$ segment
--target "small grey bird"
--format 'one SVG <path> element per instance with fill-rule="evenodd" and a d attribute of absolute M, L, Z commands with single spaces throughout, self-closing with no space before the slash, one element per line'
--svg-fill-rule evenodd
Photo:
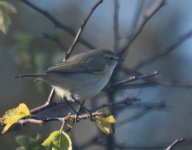
<path fill-rule="evenodd" d="M 109 50 L 105 49 L 94 49 L 96 50 L 92 50 L 75 55 L 71 57 L 66 61 L 62 63 L 56 65 L 52 67 L 48 68 L 48 70 L 41 73 L 33 74 L 29 74 L 25 75 L 17 76 L 17 78 L 31 77 L 35 77 L 43 80 L 49 84 L 55 89 L 56 93 L 59 96 L 64 99 L 64 98 L 69 101 L 80 100 L 84 100 L 91 99 L 97 95 L 105 86 L 109 81 L 113 71 L 119 60 L 119 57 L 113 52 Z"/>

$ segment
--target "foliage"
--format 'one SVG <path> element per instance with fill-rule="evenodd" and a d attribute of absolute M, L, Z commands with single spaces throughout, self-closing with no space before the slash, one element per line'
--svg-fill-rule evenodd
<path fill-rule="evenodd" d="M 53 149 L 51 150 L 72 150 L 72 144 L 71 139 L 67 133 L 61 130 L 57 130 L 57 131 L 52 132 L 49 136 L 42 144 L 44 146 L 49 146 Z"/>
<path fill-rule="evenodd" d="M 109 134 L 113 133 L 113 129 L 112 125 L 116 122 L 116 120 L 113 115 L 111 115 L 107 117 L 96 116 L 96 119 L 97 125 L 101 131 L 102 131 L 107 134 Z"/>
<path fill-rule="evenodd" d="M 16 64 L 20 67 L 21 66 L 25 68 L 29 68 L 31 64 L 31 57 L 29 52 L 29 48 L 32 42 L 33 38 L 34 37 L 26 33 L 18 32 L 14 34 L 14 39 L 16 39 L 16 44 L 13 49 L 13 52 Z"/>
<path fill-rule="evenodd" d="M 16 13 L 16 8 L 11 4 L 5 1 L 0 1 L 0 30 L 5 34 L 7 33 L 11 24 L 11 20 L 10 15 L 12 13 Z"/>
<path fill-rule="evenodd" d="M 23 103 L 21 103 L 18 107 L 11 109 L 5 112 L 5 113 L 1 119 L 0 117 L 0 122 L 4 124 L 5 124 L 5 126 L 2 132 L 3 133 L 7 132 L 10 127 L 18 122 L 18 120 L 19 120 L 24 117 L 30 116 L 31 115 L 29 110 L 27 106 Z"/>
<path fill-rule="evenodd" d="M 70 115 L 63 117 L 63 121 L 61 118 L 61 120 L 63 123 L 60 130 L 53 131 L 49 136 L 49 137 L 44 140 L 42 144 L 42 146 L 49 147 L 53 150 L 72 150 L 72 142 L 70 136 L 63 130 L 64 126 L 64 122 L 68 128 L 72 128 L 74 124 L 74 119 L 70 117 Z M 0 122 L 5 125 L 4 129 L 3 129 L 2 133 L 6 133 L 10 128 L 10 127 L 19 122 L 20 118 L 21 119 L 25 120 L 24 117 L 26 117 L 30 119 L 31 115 L 29 110 L 26 104 L 22 103 L 17 107 L 6 111 L 2 118 L 0 118 Z M 17 143 L 21 146 L 17 149 L 20 150 L 38 150 L 43 149 L 40 144 L 40 140 L 42 143 L 42 139 L 43 138 L 38 135 L 35 139 L 27 136 L 18 136 L 16 139 Z M 95 119 L 100 130 L 107 134 L 109 134 L 113 133 L 113 129 L 112 126 L 116 121 L 116 120 L 113 115 L 111 115 L 107 117 L 102 117 L 101 115 L 97 115 L 96 114 Z M 33 116 L 32 120 L 35 117 Z"/>
<path fill-rule="evenodd" d="M 16 137 L 16 142 L 21 146 L 16 149 L 18 150 L 47 150 L 49 149 L 42 146 L 41 145 L 42 141 L 43 142 L 44 137 L 42 135 L 38 134 L 37 135 L 35 138 L 33 138 L 29 136 L 24 135 L 20 135 Z"/>

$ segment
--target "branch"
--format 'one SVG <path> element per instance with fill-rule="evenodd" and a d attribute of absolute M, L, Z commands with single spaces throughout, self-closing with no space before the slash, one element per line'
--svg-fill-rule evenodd
<path fill-rule="evenodd" d="M 164 149 L 167 150 L 172 150 L 179 144 L 184 142 L 184 139 L 182 138 L 178 139 L 177 139 L 171 144 L 166 148 Z"/>
<path fill-rule="evenodd" d="M 192 36 L 192 31 L 189 31 L 188 33 L 182 36 L 176 40 L 176 42 L 171 45 L 163 50 L 161 50 L 157 53 L 142 61 L 135 65 L 134 69 L 137 70 L 150 64 L 165 56 L 169 54 L 173 51 L 179 46 L 182 44 L 188 39 Z"/>
<path fill-rule="evenodd" d="M 64 57 L 63 61 L 64 61 L 69 58 L 70 55 L 77 44 L 80 38 L 80 36 L 86 24 L 90 17 L 98 6 L 103 2 L 103 0 L 99 0 L 91 9 L 87 16 L 81 25 L 76 35 L 72 44 L 68 50 L 65 57 Z"/>
<path fill-rule="evenodd" d="M 172 150 L 179 144 L 185 141 L 183 140 L 185 139 L 180 138 L 182 139 L 176 139 L 172 144 L 167 147 L 162 145 L 156 146 L 138 146 L 138 144 L 136 145 L 127 145 L 119 144 L 115 144 L 115 147 L 122 150 L 124 149 L 129 150 L 129 149 L 132 150 L 163 150 L 161 149 L 168 150 Z M 191 143 L 190 144 L 191 146 Z"/>
<path fill-rule="evenodd" d="M 120 37 L 119 30 L 119 0 L 114 0 L 114 20 L 113 18 L 114 24 L 113 22 L 114 26 L 113 24 L 114 34 L 114 48 L 113 46 L 114 50 L 114 51 L 118 51 L 119 49 L 119 41 Z"/>
<path fill-rule="evenodd" d="M 56 27 L 61 29 L 65 31 L 69 34 L 73 36 L 77 35 L 76 34 L 74 30 L 70 27 L 66 25 L 60 21 L 54 16 L 47 11 L 42 9 L 43 8 L 40 8 L 31 2 L 27 0 L 20 0 L 21 2 L 30 7 L 41 14 L 52 22 L 55 26 Z M 79 42 L 80 42 L 87 47 L 91 49 L 94 49 L 95 47 L 85 40 L 81 38 L 80 40 L 79 38 Z"/>
<path fill-rule="evenodd" d="M 145 75 L 143 74 L 139 76 L 131 76 L 130 78 L 120 81 L 117 82 L 111 85 L 107 86 L 104 90 L 117 89 L 118 91 L 120 87 L 121 89 L 127 86 L 129 86 L 129 84 L 128 83 L 139 80 L 144 79 L 142 80 L 146 79 L 156 76 L 158 73 L 158 71 L 155 71 L 155 72 L 151 74 L 147 74 Z"/>
<path fill-rule="evenodd" d="M 159 85 L 170 87 L 187 88 L 192 88 L 192 83 L 184 82 L 175 80 L 171 80 L 159 78 L 152 78 L 154 79 L 149 79 L 150 83 L 154 84 Z"/>
<path fill-rule="evenodd" d="M 137 7 L 134 14 L 133 21 L 132 21 L 130 26 L 129 31 L 127 38 L 128 40 L 130 38 L 135 30 L 139 20 L 141 13 L 142 7 L 144 3 L 144 0 L 138 0 L 137 3 Z"/>
<path fill-rule="evenodd" d="M 133 104 L 134 106 L 135 101 L 136 102 L 141 100 L 137 98 L 125 98 L 125 99 L 118 102 L 113 102 L 105 104 L 104 104 L 93 109 L 93 111 L 100 110 L 104 108 L 117 108 L 115 109 L 119 108 L 128 107 L 129 106 L 130 108 Z M 138 106 L 141 107 L 141 106 L 142 105 Z"/>
<path fill-rule="evenodd" d="M 135 84 L 131 85 L 129 84 L 118 87 L 121 88 L 136 88 L 140 86 L 144 87 L 145 86 L 153 86 L 158 85 L 170 87 L 187 88 L 192 88 L 192 83 L 184 82 L 175 80 L 171 80 L 159 78 L 144 78 L 142 79 L 146 82 L 140 84 L 139 82 L 139 84 Z M 144 74 L 133 69 L 130 69 L 123 66 L 121 66 L 121 71 L 127 75 L 127 74 L 129 75 L 140 76 L 144 75 Z"/>
<path fill-rule="evenodd" d="M 91 110 L 92 112 L 92 117 L 99 116 L 106 116 L 106 114 L 101 111 L 100 110 L 107 107 L 108 108 L 122 109 L 123 108 L 139 109 L 150 110 L 157 110 L 166 108 L 166 107 L 165 103 L 154 103 L 154 104 L 138 102 L 139 99 L 135 98 L 128 98 L 119 102 L 110 103 L 102 105 L 96 108 Z M 57 116 L 41 118 L 36 118 L 36 117 L 32 115 L 31 117 L 24 118 L 19 120 L 16 125 L 18 125 L 22 126 L 25 124 L 32 123 L 30 124 L 42 125 L 49 122 L 56 121 L 65 122 L 71 119 L 74 120 L 76 119 L 76 114 L 72 114 L 70 113 L 67 115 Z M 58 109 L 59 108 L 65 103 L 63 101 L 58 103 L 53 103 L 53 104 L 46 107 L 46 111 L 47 111 L 53 107 Z M 78 117 L 78 121 L 80 121 L 84 119 L 89 119 L 90 117 L 90 113 L 85 113 L 83 114 L 79 114 Z M 0 124 L 0 128 L 4 127 L 3 123 L 1 126 Z M 44 108 L 40 111 L 45 110 L 45 108 Z M 15 127 L 14 125 L 13 128 Z M 20 126 L 16 126 L 18 127 Z"/>
<path fill-rule="evenodd" d="M 139 108 L 143 109 L 143 111 L 138 113 L 133 116 L 129 118 L 127 118 L 121 121 L 116 124 L 116 127 L 119 127 L 130 122 L 132 122 L 141 118 L 148 114 L 148 113 L 152 111 L 163 110 L 167 109 L 169 107 L 164 103 L 166 102 L 162 102 L 158 103 L 153 103 L 155 104 L 151 103 L 152 104 L 148 103 L 149 104 L 145 103 L 134 104 L 128 108 L 132 109 L 130 108 L 134 109 L 138 107 L 141 107 Z"/>
<path fill-rule="evenodd" d="M 126 42 L 124 46 L 122 46 L 121 50 L 119 54 L 121 55 L 119 56 L 124 56 L 125 53 L 129 47 L 136 38 L 140 33 L 144 27 L 145 25 L 152 16 L 165 4 L 166 0 L 158 0 L 154 2 L 148 10 L 147 8 L 147 11 L 143 14 L 143 18 L 142 16 L 140 23 L 139 21 L 131 35 L 128 37 L 127 38 L 127 44 Z"/>
<path fill-rule="evenodd" d="M 72 114 L 69 114 L 65 116 L 60 116 L 45 118 L 40 118 L 42 119 L 38 118 L 32 117 L 21 119 L 16 123 L 22 125 L 29 123 L 38 125 L 42 125 L 46 123 L 54 121 L 58 121 L 65 122 L 71 119 L 75 120 L 76 119 L 76 115 Z M 88 113 L 84 114 L 78 115 L 78 121 L 81 120 L 90 118 L 90 114 Z M 92 117 L 101 116 L 105 115 L 101 112 L 94 112 L 93 114 L 92 112 Z"/>
<path fill-rule="evenodd" d="M 40 106 L 34 108 L 30 110 L 30 113 L 34 114 L 40 112 L 40 111 L 46 109 L 44 108 L 48 108 L 52 103 L 53 105 L 53 98 L 55 95 L 55 91 L 53 87 L 50 92 L 47 100 L 46 103 Z"/>

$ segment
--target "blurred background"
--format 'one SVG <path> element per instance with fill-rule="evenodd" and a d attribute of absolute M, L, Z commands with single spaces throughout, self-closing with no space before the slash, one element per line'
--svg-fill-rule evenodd
<path fill-rule="evenodd" d="M 71 44 L 74 37 L 61 29 L 57 28 L 46 18 L 20 1 L 8 0 L 17 8 L 17 13 L 12 15 L 11 14 L 12 24 L 6 36 L 0 32 L 0 98 L 1 102 L 0 109 L 0 114 L 3 115 L 6 110 L 16 106 L 22 102 L 26 103 L 31 109 L 45 102 L 51 88 L 46 84 L 41 82 L 34 83 L 32 79 L 14 79 L 14 76 L 19 74 L 36 72 L 44 70 L 50 66 L 55 64 L 61 62 L 64 52 Z M 192 146 L 192 120 L 191 116 L 192 100 L 192 89 L 174 87 L 156 86 L 151 87 L 135 89 L 120 90 L 121 97 L 137 97 L 146 102 L 158 102 L 165 101 L 169 108 L 165 111 L 150 111 L 142 117 L 131 121 L 130 119 L 139 113 L 143 114 L 143 109 L 124 109 L 119 113 L 116 114 L 117 122 L 113 139 L 117 145 L 122 146 L 113 149 L 141 149 L 149 148 L 154 146 L 154 149 L 160 149 L 178 138 L 184 138 L 188 139 L 188 143 L 183 143 L 178 149 L 189 150 Z M 148 22 L 141 33 L 132 44 L 125 60 L 125 66 L 132 68 L 142 60 L 156 53 L 174 43 L 178 38 L 192 30 L 191 7 L 192 1 L 188 0 L 167 0 L 166 5 L 161 8 Z M 151 73 L 158 69 L 159 72 L 158 77 L 192 83 L 192 58 L 192 39 L 189 38 L 168 55 L 138 70 L 143 73 Z M 82 38 L 87 41 L 96 48 L 102 48 L 113 49 L 114 41 L 113 27 L 114 7 L 114 1 L 110 0 L 104 0 L 102 4 L 98 7 L 88 22 L 82 34 Z M 95 1 L 85 0 L 34 0 L 30 2 L 47 11 L 75 31 L 77 31 L 81 23 L 85 18 Z M 88 120 L 76 124 L 72 132 L 72 136 L 74 147 L 89 150 L 108 149 L 108 136 L 100 132 L 94 124 Z M 21 134 L 27 135 L 35 138 L 38 134 L 46 135 L 61 125 L 55 122 L 42 127 L 30 125 L 0 136 L 0 141 L 1 149 L 12 150 L 19 146 L 15 141 L 15 137 Z M 119 0 L 119 24 L 121 43 L 125 42 L 128 33 L 134 19 L 135 13 L 140 0 Z M 144 0 L 143 6 L 141 11 L 145 12 L 155 0 Z M 90 49 L 79 43 L 73 54 L 81 52 Z M 87 144 L 90 140 L 94 138 L 99 135 L 98 141 L 105 141 L 104 144 Z M 62 47 L 45 37 L 47 35 L 51 37 L 56 37 L 61 41 Z M 105 97 L 99 96 L 98 101 L 105 102 Z"/>

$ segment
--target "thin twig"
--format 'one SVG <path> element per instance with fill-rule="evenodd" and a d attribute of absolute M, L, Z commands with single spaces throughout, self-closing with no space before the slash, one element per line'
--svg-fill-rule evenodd
<path fill-rule="evenodd" d="M 125 80 L 119 81 L 111 85 L 107 86 L 104 90 L 110 90 L 112 88 L 116 88 L 117 90 L 117 88 L 126 86 L 127 84 L 134 81 L 141 80 L 142 78 L 142 80 L 156 76 L 158 73 L 158 71 L 156 71 L 151 74 L 146 74 L 142 75 L 144 74 L 137 76 L 132 76 L 129 78 Z"/>
<path fill-rule="evenodd" d="M 36 107 L 30 110 L 31 113 L 33 114 L 37 113 L 42 110 L 48 107 L 49 107 L 49 104 L 50 106 L 53 102 L 53 98 L 55 94 L 55 91 L 53 87 L 50 92 L 47 100 L 43 105 L 39 106 Z"/>
<path fill-rule="evenodd" d="M 144 60 L 139 62 L 139 63 L 135 65 L 134 69 L 137 70 L 150 64 L 165 56 L 169 54 L 173 51 L 179 46 L 182 44 L 192 36 L 192 30 L 188 32 L 187 33 L 176 40 L 177 41 L 173 43 L 173 44 L 166 48 L 161 50 L 157 53 L 156 53 L 148 58 Z"/>
<path fill-rule="evenodd" d="M 134 16 L 132 22 L 131 20 L 131 24 L 129 28 L 129 33 L 126 35 L 128 35 L 127 38 L 128 40 L 130 38 L 135 30 L 136 26 L 138 23 L 141 13 L 142 7 L 144 3 L 144 0 L 137 0 L 137 8 L 135 10 Z"/>
<path fill-rule="evenodd" d="M 86 24 L 90 17 L 98 6 L 103 2 L 103 0 L 99 0 L 90 10 L 90 11 L 85 19 L 81 25 L 75 37 L 73 42 L 67 52 L 66 55 L 63 60 L 64 61 L 69 58 L 69 57 L 77 44 L 79 40 L 81 34 Z"/>
<path fill-rule="evenodd" d="M 115 108 L 113 107 L 117 108 L 121 108 L 133 105 L 134 102 L 140 101 L 140 99 L 136 98 L 125 98 L 125 99 L 118 102 L 112 102 L 105 104 L 99 106 L 94 108 L 93 111 L 99 110 L 105 108 Z"/>
<path fill-rule="evenodd" d="M 118 1 L 120 0 L 114 0 L 114 17 L 113 21 L 114 21 L 113 25 L 114 29 L 114 51 L 118 52 L 119 48 L 119 41 L 120 37 L 119 30 L 119 2 Z"/>
<path fill-rule="evenodd" d="M 76 35 L 76 32 L 70 27 L 66 25 L 62 22 L 60 21 L 54 16 L 47 11 L 35 5 L 35 4 L 28 0 L 19 0 L 22 2 L 33 9 L 41 14 L 51 21 L 56 27 L 61 29 L 65 31 L 71 35 L 74 36 Z M 80 44 L 81 43 L 87 47 L 91 49 L 95 49 L 95 47 L 91 44 L 85 40 L 81 38 L 79 40 Z"/>
<path fill-rule="evenodd" d="M 164 6 L 164 5 L 166 1 L 167 0 L 158 0 L 154 2 L 147 10 L 143 15 L 143 18 L 142 16 L 140 23 L 139 21 L 135 29 L 129 37 L 128 36 L 127 43 L 124 44 L 124 46 L 122 46 L 120 53 L 121 56 L 124 56 L 125 53 L 129 47 L 136 38 L 140 33 L 145 25 L 152 16 L 159 10 L 160 10 L 161 7 Z"/>
<path fill-rule="evenodd" d="M 130 122 L 132 122 L 141 118 L 148 114 L 148 113 L 152 111 L 156 111 L 167 110 L 168 106 L 164 103 L 166 102 L 162 102 L 158 103 L 153 103 L 155 104 L 147 103 L 149 104 L 145 103 L 141 104 L 143 103 L 133 104 L 128 108 L 131 109 L 131 108 L 134 109 L 141 106 L 138 105 L 142 105 L 141 109 L 144 109 L 140 112 L 139 112 L 133 116 L 125 119 L 121 121 L 119 121 L 116 125 L 116 127 L 119 127 L 126 124 Z"/>
<path fill-rule="evenodd" d="M 184 140 L 183 138 L 179 138 L 181 139 L 176 139 L 175 141 L 166 148 L 164 149 L 167 150 L 172 150 L 179 144 L 185 141 Z"/>
<path fill-rule="evenodd" d="M 140 84 L 130 85 L 131 84 L 125 85 L 119 88 L 134 88 L 142 85 L 142 87 L 145 86 L 151 86 L 158 85 L 170 87 L 187 88 L 192 88 L 192 83 L 185 82 L 181 81 L 173 80 L 158 78 L 152 77 L 154 78 L 143 78 L 144 82 L 145 80 L 146 82 Z M 127 68 L 123 66 L 121 66 L 121 71 L 127 75 L 140 76 L 144 75 L 143 73 L 139 72 L 136 70 Z"/>

